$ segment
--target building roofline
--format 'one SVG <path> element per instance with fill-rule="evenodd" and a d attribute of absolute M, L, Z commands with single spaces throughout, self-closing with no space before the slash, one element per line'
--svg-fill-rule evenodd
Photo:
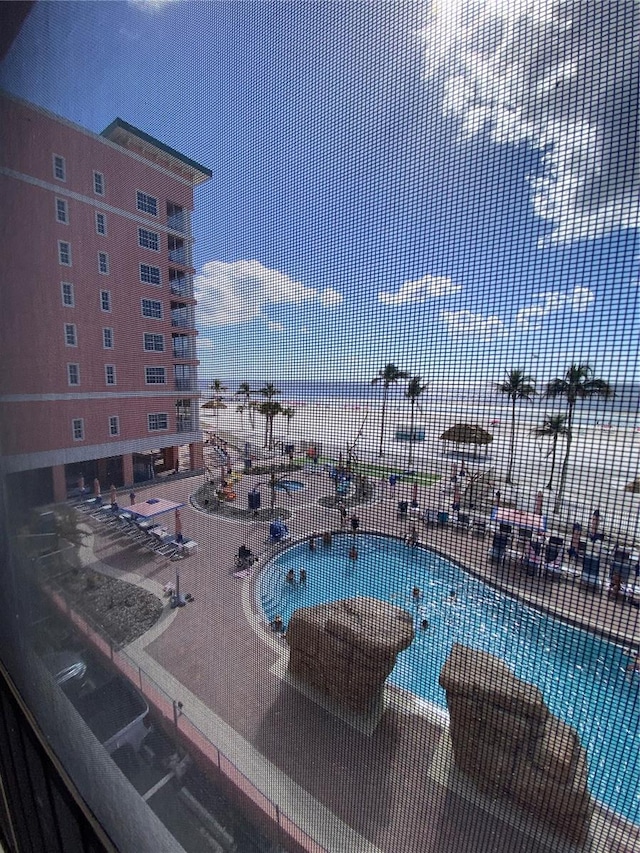
<path fill-rule="evenodd" d="M 212 171 L 190 158 L 122 119 L 118 116 L 99 135 L 117 144 L 120 137 L 132 136 L 153 147 L 172 158 L 178 160 L 183 166 L 185 165 L 194 172 L 194 183 L 199 183 L 212 177 Z"/>

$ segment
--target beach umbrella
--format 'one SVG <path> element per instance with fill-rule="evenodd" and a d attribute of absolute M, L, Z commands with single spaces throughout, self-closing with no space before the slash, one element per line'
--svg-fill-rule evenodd
<path fill-rule="evenodd" d="M 493 435 L 478 425 L 459 423 L 449 428 L 440 436 L 440 440 L 457 444 L 484 445 L 490 444 L 493 440 Z"/>
<path fill-rule="evenodd" d="M 94 485 L 94 493 L 95 497 L 100 497 L 101 493 L 101 489 L 99 479 L 95 477 L 93 487 Z"/>
<path fill-rule="evenodd" d="M 110 488 L 110 501 L 111 505 L 113 505 L 117 503 L 117 495 L 116 488 L 114 484 L 112 484 Z"/>
<path fill-rule="evenodd" d="M 636 477 L 633 481 L 629 482 L 625 487 L 625 491 L 628 491 L 635 494 L 640 493 L 640 477 Z"/>
<path fill-rule="evenodd" d="M 182 535 L 182 525 L 181 516 L 179 508 L 176 508 L 174 513 L 175 537 L 177 538 Z"/>
<path fill-rule="evenodd" d="M 535 511 L 534 509 L 535 514 L 541 516 L 543 512 L 543 493 L 540 489 L 536 495 L 535 506 Z"/>

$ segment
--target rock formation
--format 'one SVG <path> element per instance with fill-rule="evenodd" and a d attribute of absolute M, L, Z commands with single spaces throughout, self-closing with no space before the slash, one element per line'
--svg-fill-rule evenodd
<path fill-rule="evenodd" d="M 507 796 L 575 844 L 585 844 L 594 805 L 588 792 L 586 756 L 575 730 L 550 713 L 538 688 L 518 679 L 505 663 L 486 653 L 455 644 L 440 674 L 439 683 L 445 689 L 450 716 L 450 731 L 456 765 L 473 779 L 478 787 L 492 796 Z"/>
<path fill-rule="evenodd" d="M 321 691 L 351 711 L 364 712 L 370 709 L 382 693 L 384 683 L 394 666 L 398 653 L 409 646 L 414 636 L 412 615 L 399 608 L 373 598 L 359 597 L 296 610 L 292 616 L 287 629 L 287 641 L 290 647 L 289 672 L 309 685 Z"/>

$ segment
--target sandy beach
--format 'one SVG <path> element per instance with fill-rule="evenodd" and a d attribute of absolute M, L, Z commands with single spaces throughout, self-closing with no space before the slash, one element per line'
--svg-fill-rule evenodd
<path fill-rule="evenodd" d="M 470 407 L 459 406 L 455 412 L 430 408 L 416 416 L 415 425 L 424 428 L 425 441 L 395 441 L 396 428 L 410 424 L 408 406 L 393 402 L 387 405 L 382 460 L 378 454 L 382 412 L 380 405 L 362 404 L 357 401 L 328 400 L 293 406 L 295 414 L 288 423 L 280 416 L 274 422 L 275 453 L 279 456 L 281 443 L 295 445 L 296 455 L 304 454 L 308 447 L 320 447 L 322 457 L 345 458 L 351 448 L 359 461 L 384 464 L 400 474 L 409 470 L 438 476 L 441 480 L 431 488 L 439 492 L 463 463 L 468 472 L 484 474 L 500 490 L 501 500 L 533 512 L 539 490 L 543 491 L 543 513 L 548 516 L 550 525 L 563 526 L 578 521 L 586 528 L 594 508 L 600 508 L 603 529 L 615 537 L 631 542 L 640 538 L 640 496 L 625 490 L 625 486 L 637 476 L 640 434 L 633 429 L 579 424 L 575 426 L 562 512 L 554 517 L 552 510 L 565 450 L 564 440 L 558 441 L 553 490 L 545 489 L 551 472 L 550 441 L 532 436 L 531 431 L 538 423 L 541 414 L 524 409 L 518 415 L 511 486 L 505 483 L 512 425 L 502 412 L 497 425 L 487 409 L 480 418 Z M 251 428 L 248 415 L 237 411 L 237 401 L 229 399 L 227 408 L 214 413 L 201 411 L 201 428 L 217 434 L 234 436 L 239 447 L 248 441 L 256 458 L 263 456 L 265 418 L 254 414 L 255 429 Z M 461 422 L 480 425 L 495 437 L 488 446 L 457 445 L 441 441 L 439 436 L 453 424 Z"/>

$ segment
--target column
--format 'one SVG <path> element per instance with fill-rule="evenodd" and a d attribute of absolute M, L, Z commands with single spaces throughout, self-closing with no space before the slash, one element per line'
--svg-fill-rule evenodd
<path fill-rule="evenodd" d="M 53 498 L 54 502 L 61 502 L 66 500 L 67 494 L 65 470 L 65 465 L 56 465 L 51 467 L 53 486 Z"/>

